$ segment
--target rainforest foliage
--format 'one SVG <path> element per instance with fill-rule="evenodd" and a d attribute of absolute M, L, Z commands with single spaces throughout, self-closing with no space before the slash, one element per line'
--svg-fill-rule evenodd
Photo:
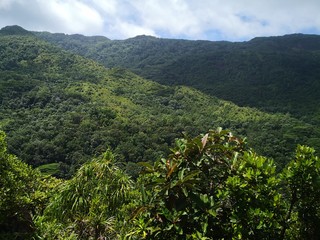
<path fill-rule="evenodd" d="M 87 37 L 76 35 L 53 34 L 47 33 L 34 33 L 38 36 L 54 44 L 76 53 L 93 59 L 108 67 L 122 66 L 148 79 L 167 85 L 180 85 L 191 86 L 211 95 L 233 102 L 238 105 L 243 106 L 255 107 L 263 111 L 289 113 L 309 123 L 319 124 L 320 85 L 318 80 L 320 76 L 320 36 L 297 34 L 275 37 L 255 38 L 247 42 L 234 42 L 192 41 L 168 39 L 163 39 L 147 36 L 140 36 L 125 40 L 116 40 L 112 41 L 106 38 Z"/>
<path fill-rule="evenodd" d="M 17 26 L 0 29 L 0 239 L 7 239 L 318 239 L 320 226 L 319 211 L 319 161 L 314 152 L 320 150 L 319 99 L 319 36 L 295 35 L 274 38 L 260 38 L 244 43 L 172 40 L 143 36 L 121 41 L 115 41 L 102 37 L 31 32 Z M 209 129 L 219 129 L 203 135 Z"/>
<path fill-rule="evenodd" d="M 234 136 L 228 131 L 219 129 L 193 138 L 186 137 L 178 140 L 168 156 L 155 162 L 141 162 L 142 171 L 137 179 L 133 180 L 121 169 L 121 165 L 109 150 L 102 155 L 84 164 L 70 180 L 58 180 L 53 177 L 43 176 L 15 157 L 7 153 L 3 131 L 0 140 L 1 177 L 1 194 L 0 207 L 1 214 L 0 225 L 0 239 L 56 239 L 318 239 L 320 223 L 320 205 L 318 200 L 320 196 L 320 162 L 313 149 L 305 146 L 298 145 L 295 156 L 281 172 L 277 172 L 273 161 L 258 154 L 248 147 L 244 140 Z"/>
<path fill-rule="evenodd" d="M 34 35 L 18 28 L 11 28 L 0 31 L 0 71 L 1 75 L 0 86 L 0 128 L 8 134 L 8 150 L 33 166 L 40 166 L 40 170 L 52 172 L 61 177 L 71 177 L 79 166 L 94 156 L 100 156 L 109 146 L 122 162 L 128 163 L 126 167 L 133 176 L 138 168 L 135 163 L 166 156 L 175 139 L 181 137 L 183 133 L 194 136 L 211 128 L 221 127 L 230 129 L 237 134 L 248 138 L 248 142 L 258 153 L 274 158 L 279 166 L 284 166 L 289 159 L 297 144 L 305 144 L 320 149 L 320 132 L 318 126 L 282 113 L 270 114 L 251 108 L 238 106 L 184 86 L 165 86 L 142 78 L 127 70 L 118 68 L 107 69 L 95 62 L 63 50 L 39 39 Z M 91 45 L 101 41 L 102 37 L 91 38 Z M 73 36 L 81 39 L 78 41 L 88 45 L 83 36 Z"/>

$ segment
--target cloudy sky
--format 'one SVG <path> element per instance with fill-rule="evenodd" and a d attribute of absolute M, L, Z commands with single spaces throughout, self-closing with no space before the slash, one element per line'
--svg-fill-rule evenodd
<path fill-rule="evenodd" d="M 0 28 L 9 25 L 19 25 L 29 30 L 69 33 L 80 33 L 86 35 L 102 35 L 112 39 L 123 39 L 143 34 L 169 38 L 220 40 L 239 41 L 248 40 L 257 36 L 283 35 L 293 33 L 311 33 L 320 34 L 320 0 L 315 0 L 0 0 Z"/>

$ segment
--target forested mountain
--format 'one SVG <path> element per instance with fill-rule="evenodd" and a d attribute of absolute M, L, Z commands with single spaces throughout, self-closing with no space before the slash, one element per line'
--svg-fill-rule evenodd
<path fill-rule="evenodd" d="M 0 239 L 73 239 L 280 239 L 318 239 L 320 223 L 320 161 L 313 148 L 299 145 L 306 144 L 320 150 L 320 126 L 317 117 L 318 37 L 297 35 L 275 38 L 255 39 L 246 43 L 171 40 L 142 36 L 122 41 L 114 41 L 100 37 L 29 32 L 17 25 L 0 29 Z M 239 106 L 219 96 L 241 104 L 258 107 Z"/>
<path fill-rule="evenodd" d="M 142 78 L 126 70 L 117 68 L 107 69 L 93 61 L 65 51 L 32 35 L 20 34 L 18 30 L 12 34 L 2 30 L 0 34 L 0 63 L 1 79 L 0 83 L 1 107 L 0 127 L 8 134 L 9 151 L 15 154 L 28 163 L 37 166 L 49 163 L 58 163 L 63 174 L 73 173 L 73 166 L 78 166 L 95 155 L 99 155 L 109 147 L 125 162 L 152 161 L 168 153 L 169 148 L 177 137 L 181 137 L 183 133 L 193 136 L 219 126 L 230 129 L 239 134 L 248 138 L 249 144 L 259 152 L 276 159 L 281 166 L 298 143 L 319 147 L 320 130 L 312 125 L 283 114 L 267 114 L 257 110 L 238 106 L 186 87 L 165 86 Z"/>
<path fill-rule="evenodd" d="M 87 37 L 86 42 L 82 41 L 83 36 L 45 33 L 34 33 L 38 36 L 64 48 L 98 61 L 108 67 L 120 66 L 129 69 L 146 78 L 168 85 L 182 85 L 191 86 L 211 95 L 233 102 L 241 106 L 257 107 L 263 111 L 289 113 L 307 122 L 319 124 L 320 80 L 320 36 L 297 34 L 274 37 L 255 38 L 247 42 L 234 42 L 189 41 L 183 40 L 162 39 L 146 36 L 140 36 L 125 40 L 118 40 L 112 41 L 106 38 L 96 42 L 94 37 Z"/>
<path fill-rule="evenodd" d="M 21 28 L 13 27 L 1 30 L 1 106 L 1 126 L 8 134 L 9 150 L 29 163 L 37 166 L 46 163 L 61 162 L 68 165 L 78 164 L 110 147 L 126 161 L 131 162 L 154 159 L 166 153 L 176 137 L 181 136 L 182 132 L 193 135 L 220 126 L 231 129 L 243 136 L 247 136 L 249 142 L 257 151 L 282 161 L 285 155 L 294 148 L 297 143 L 305 143 L 318 148 L 319 127 L 293 119 L 288 115 L 271 115 L 247 108 L 240 108 L 232 104 L 187 88 L 163 86 L 143 79 L 127 71 L 115 68 L 108 70 L 98 64 L 62 50 L 39 39 L 34 35 Z M 77 49 L 82 44 L 82 48 L 96 48 L 98 44 L 113 43 L 113 41 L 100 37 L 86 37 L 79 35 L 49 35 L 64 40 L 72 46 L 73 42 Z M 168 52 L 176 47 L 181 54 L 187 49 L 177 47 L 177 43 L 190 45 L 190 50 L 194 52 L 193 41 L 161 40 L 149 37 L 138 37 L 124 42 L 138 48 L 151 43 L 164 42 Z M 195 44 L 211 46 L 209 42 L 200 42 Z M 233 45 L 229 43 L 218 43 L 216 47 L 219 51 L 218 45 Z M 123 60 L 136 65 L 139 61 Z M 150 56 L 157 56 L 156 51 Z M 234 93 L 230 88 L 230 95 Z"/>

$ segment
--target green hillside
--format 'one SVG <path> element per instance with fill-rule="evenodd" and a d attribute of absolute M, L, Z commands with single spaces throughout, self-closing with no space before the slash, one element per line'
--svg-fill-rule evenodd
<path fill-rule="evenodd" d="M 193 136 L 219 126 L 230 129 L 239 134 L 248 138 L 249 145 L 264 155 L 275 158 L 280 165 L 284 164 L 297 144 L 307 144 L 319 148 L 320 129 L 284 114 L 267 114 L 257 110 L 238 106 L 187 87 L 172 87 L 145 80 L 129 71 L 117 68 L 107 69 L 95 62 L 60 49 L 32 35 L 7 34 L 0 31 L 0 83 L 1 109 L 0 126 L 8 135 L 8 149 L 26 162 L 35 166 L 51 163 L 60 163 L 61 175 L 66 176 L 73 173 L 75 168 L 95 155 L 99 155 L 110 147 L 122 162 L 152 161 L 167 154 L 175 139 L 185 134 Z M 135 166 L 127 165 L 128 171 L 135 171 Z"/>
<path fill-rule="evenodd" d="M 216 97 L 231 101 L 241 106 L 247 106 L 259 108 L 263 111 L 289 113 L 307 122 L 319 124 L 320 80 L 320 36 L 298 34 L 275 37 L 256 38 L 246 42 L 220 42 L 161 39 L 145 36 L 139 36 L 131 39 L 112 41 L 106 39 L 95 44 L 87 44 L 77 41 L 77 36 L 69 36 L 45 33 L 34 33 L 38 36 L 62 47 L 98 61 L 108 67 L 120 66 L 129 69 L 146 78 L 168 85 L 182 85 L 191 86 Z M 86 39 L 93 39 L 91 36 Z"/>
<path fill-rule="evenodd" d="M 42 35 L 61 39 L 60 44 L 69 43 L 68 51 L 40 38 L 38 33 L 31 33 L 18 26 L 0 29 L 0 239 L 65 240 L 114 239 L 273 239 L 277 240 L 306 239 L 318 239 L 320 223 L 320 159 L 316 156 L 315 149 L 320 150 L 320 127 L 310 110 L 317 106 L 306 107 L 309 100 L 313 102 L 312 94 L 300 95 L 306 116 L 301 109 L 294 113 L 267 113 L 255 108 L 241 107 L 229 101 L 218 99 L 208 87 L 209 94 L 188 86 L 173 84 L 164 85 L 144 78 L 114 63 L 107 68 L 100 63 L 76 54 L 78 52 L 84 55 L 92 54 L 98 44 L 119 44 L 100 36 L 88 38 L 84 36 L 42 33 Z M 268 38 L 264 46 L 259 38 L 249 43 L 259 49 L 274 47 L 274 42 Z M 159 77 L 161 72 L 158 61 L 154 66 L 148 65 L 148 71 Z M 119 46 L 118 50 L 114 50 L 114 60 L 128 61 L 118 52 L 129 51 Z M 138 41 L 149 43 L 158 39 L 147 37 L 137 37 L 123 42 Z M 163 50 L 163 58 L 153 58 L 171 68 L 175 63 L 165 60 L 168 56 Z M 301 51 L 316 51 L 311 42 L 307 47 L 302 43 Z M 192 73 L 190 58 L 185 61 L 184 71 Z M 249 90 L 237 96 L 250 100 Z M 238 44 L 220 42 L 218 49 L 226 44 L 232 47 Z M 182 66 L 183 60 L 175 62 L 177 71 Z M 144 66 L 135 66 L 143 75 Z M 230 82 L 229 94 L 236 90 Z M 242 64 L 249 64 L 252 58 L 248 57 Z M 238 61 L 236 55 L 227 61 Z M 211 42 L 195 42 L 203 46 Z M 276 83 L 273 93 L 280 91 Z M 292 101 L 287 93 L 286 103 Z M 173 58 L 184 52 L 180 49 Z M 182 44 L 195 44 L 189 40 Z M 303 92 L 306 88 L 293 88 Z M 294 48 L 286 41 L 287 48 Z M 200 53 L 193 59 L 200 59 Z M 194 67 L 201 63 L 194 62 Z"/>

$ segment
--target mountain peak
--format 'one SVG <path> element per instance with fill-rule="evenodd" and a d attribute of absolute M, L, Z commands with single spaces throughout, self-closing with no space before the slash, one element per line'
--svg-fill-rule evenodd
<path fill-rule="evenodd" d="M 281 36 L 263 37 L 256 37 L 249 41 L 249 43 L 257 45 L 262 46 L 268 47 L 269 50 L 273 48 L 283 51 L 283 50 L 294 49 L 308 50 L 312 51 L 316 50 L 320 50 L 320 39 L 319 35 L 295 33 L 296 34 L 289 34 Z"/>
<path fill-rule="evenodd" d="M 125 39 L 130 41 L 131 40 L 135 41 L 138 40 L 156 40 L 157 38 L 157 37 L 149 35 L 137 35 L 137 36 L 131 38 Z"/>
<path fill-rule="evenodd" d="M 20 26 L 16 25 L 11 25 L 13 26 L 8 26 L 4 27 L 0 30 L 0 34 L 3 35 L 32 35 L 32 33 L 26 30 Z"/>

